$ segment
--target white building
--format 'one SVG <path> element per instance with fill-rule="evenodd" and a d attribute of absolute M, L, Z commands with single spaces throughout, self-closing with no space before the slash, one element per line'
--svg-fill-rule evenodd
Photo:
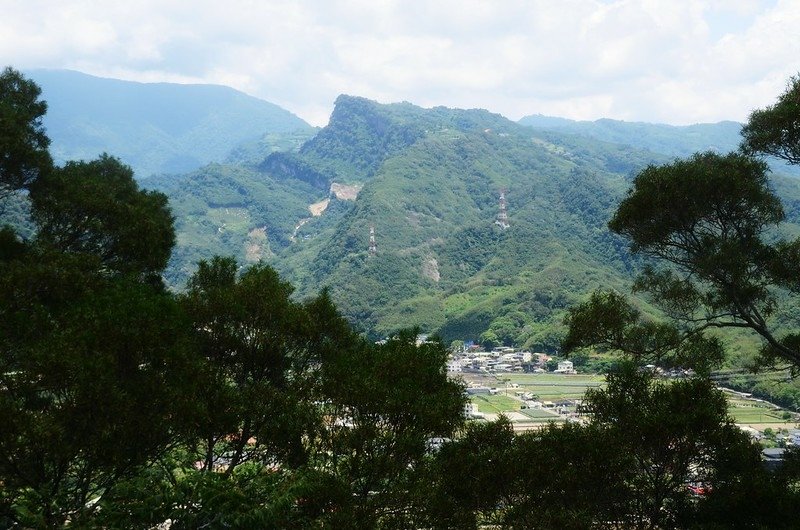
<path fill-rule="evenodd" d="M 451 373 L 457 373 L 462 371 L 462 361 L 453 359 L 452 359 L 447 362 L 447 371 Z"/>
<path fill-rule="evenodd" d="M 465 405 L 464 409 L 465 417 L 468 419 L 479 419 L 484 418 L 484 413 L 479 412 L 477 404 L 468 401 Z"/>
<path fill-rule="evenodd" d="M 559 362 L 556 370 L 554 371 L 557 373 L 572 374 L 576 373 L 572 362 L 567 360 Z"/>

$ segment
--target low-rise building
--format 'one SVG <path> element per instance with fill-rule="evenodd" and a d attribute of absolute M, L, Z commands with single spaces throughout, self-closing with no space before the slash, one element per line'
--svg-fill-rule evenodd
<path fill-rule="evenodd" d="M 573 374 L 576 373 L 572 362 L 567 360 L 559 361 L 555 373 Z"/>

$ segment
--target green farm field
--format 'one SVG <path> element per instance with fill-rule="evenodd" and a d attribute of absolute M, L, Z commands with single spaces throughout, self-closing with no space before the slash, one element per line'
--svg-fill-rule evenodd
<path fill-rule="evenodd" d="M 508 385 L 508 393 L 512 394 L 518 391 L 533 393 L 541 401 L 553 401 L 563 399 L 582 399 L 586 391 L 591 388 L 600 388 L 604 383 L 604 377 L 600 375 L 588 375 L 534 374 L 505 374 L 499 378 L 497 387 L 499 391 L 504 392 L 506 378 Z M 511 388 L 514 383 L 519 388 Z"/>
<path fill-rule="evenodd" d="M 545 422 L 560 419 L 551 413 L 540 409 L 522 409 L 521 393 L 531 393 L 537 401 L 557 401 L 563 399 L 577 400 L 582 399 L 587 389 L 604 387 L 604 377 L 600 375 L 579 374 L 573 375 L 551 374 L 498 374 L 490 376 L 473 376 L 469 379 L 483 386 L 497 389 L 498 395 L 476 395 L 471 397 L 472 402 L 476 403 L 480 412 L 490 414 L 518 412 L 535 422 Z M 767 425 L 790 428 L 795 425 L 795 419 L 787 420 L 782 411 L 775 409 L 774 405 L 766 402 L 745 399 L 732 394 L 726 394 L 729 406 L 729 413 L 734 422 L 739 424 L 763 427 Z"/>
<path fill-rule="evenodd" d="M 476 395 L 471 398 L 471 401 L 477 405 L 479 411 L 483 413 L 496 414 L 519 410 L 521 403 L 517 400 L 511 398 L 504 395 Z"/>
<path fill-rule="evenodd" d="M 769 403 L 743 399 L 728 395 L 728 399 L 729 413 L 736 423 L 745 424 L 766 424 L 770 423 L 781 424 L 787 423 L 787 419 L 783 417 L 783 412 L 775 409 L 775 407 Z"/>

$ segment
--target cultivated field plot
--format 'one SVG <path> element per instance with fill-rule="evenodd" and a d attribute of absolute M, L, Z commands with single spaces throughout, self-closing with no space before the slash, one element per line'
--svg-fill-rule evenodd
<path fill-rule="evenodd" d="M 557 412 L 552 408 L 546 410 L 539 408 L 523 408 L 525 399 L 522 394 L 532 395 L 532 400 L 543 402 L 557 402 L 561 400 L 581 400 L 587 389 L 601 387 L 604 380 L 603 376 L 595 375 L 531 374 L 500 374 L 496 376 L 470 375 L 468 379 L 479 385 L 497 389 L 498 394 L 494 395 L 481 394 L 471 396 L 471 401 L 477 405 L 479 411 L 485 414 L 494 415 L 504 413 L 511 419 L 513 424 L 522 423 L 545 424 L 552 421 L 559 422 L 565 421 L 566 416 Z M 575 405 L 559 407 L 562 413 L 575 413 Z"/>
<path fill-rule="evenodd" d="M 515 417 L 526 417 L 525 422 L 544 423 L 551 421 L 564 421 L 564 417 L 549 410 L 523 408 L 523 394 L 532 395 L 534 400 L 544 402 L 557 402 L 561 400 L 581 400 L 587 389 L 604 387 L 604 379 L 602 375 L 522 374 L 497 374 L 496 376 L 470 375 L 468 379 L 480 385 L 497 389 L 498 395 L 476 395 L 471 398 L 473 403 L 477 404 L 479 411 L 485 414 L 516 413 Z M 728 412 L 737 424 L 754 426 L 760 430 L 767 426 L 792 428 L 796 422 L 785 418 L 783 411 L 775 410 L 775 406 L 770 403 L 726 394 L 728 401 Z M 567 407 L 566 412 L 574 412 L 574 407 Z"/>
<path fill-rule="evenodd" d="M 558 411 L 566 414 L 558 414 L 552 404 L 549 409 L 523 408 L 524 399 L 522 395 L 532 395 L 532 400 L 556 403 L 562 400 L 581 400 L 588 389 L 604 387 L 604 379 L 603 375 L 525 374 L 507 374 L 487 375 L 465 374 L 468 381 L 497 390 L 497 395 L 480 394 L 471 396 L 472 402 L 476 404 L 480 412 L 490 415 L 506 414 L 515 425 L 519 423 L 543 425 L 551 421 L 562 422 L 577 409 L 573 406 L 558 407 Z M 793 419 L 784 418 L 784 411 L 778 410 L 770 403 L 726 394 L 730 415 L 737 424 L 747 425 L 762 431 L 765 427 L 782 428 L 794 428 L 798 423 Z"/>
<path fill-rule="evenodd" d="M 220 207 L 216 208 L 210 208 L 208 212 L 208 216 L 214 223 L 217 226 L 224 230 L 238 232 L 244 231 L 248 228 L 250 221 L 250 216 L 247 208 L 237 207 Z"/>
<path fill-rule="evenodd" d="M 738 398 L 727 395 L 728 401 L 729 413 L 736 423 L 743 424 L 782 424 L 787 422 L 787 419 L 783 417 L 783 412 L 775 409 L 773 405 L 769 403 Z"/>
<path fill-rule="evenodd" d="M 520 410 L 521 402 L 504 395 L 475 395 L 477 396 L 472 396 L 471 401 L 477 405 L 479 411 L 483 413 L 496 414 Z"/>
<path fill-rule="evenodd" d="M 588 388 L 600 388 L 604 383 L 604 377 L 599 375 L 523 374 L 505 374 L 498 377 L 498 390 L 505 391 L 505 381 L 507 378 L 510 393 L 517 391 L 527 392 L 539 397 L 533 398 L 542 401 L 554 401 L 564 399 L 581 399 Z M 518 389 L 510 387 L 514 384 L 519 385 Z"/>

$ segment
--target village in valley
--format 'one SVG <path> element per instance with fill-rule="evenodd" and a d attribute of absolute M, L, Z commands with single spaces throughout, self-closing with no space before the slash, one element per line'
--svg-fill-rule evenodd
<path fill-rule="evenodd" d="M 509 420 L 517 432 L 541 428 L 550 423 L 587 422 L 587 412 L 581 408 L 586 390 L 604 387 L 605 376 L 586 370 L 577 370 L 573 361 L 542 353 L 532 352 L 506 346 L 487 349 L 477 344 L 456 342 L 447 364 L 448 376 L 463 379 L 469 399 L 465 407 L 465 416 L 472 421 L 492 421 L 503 415 Z M 739 392 L 723 386 L 719 386 L 728 399 L 729 413 L 737 425 L 764 446 L 764 459 L 768 464 L 780 459 L 785 448 L 800 445 L 800 415 L 747 393 Z M 691 370 L 663 370 L 653 365 L 648 365 L 641 368 L 651 370 L 661 379 L 676 379 L 692 375 Z"/>

